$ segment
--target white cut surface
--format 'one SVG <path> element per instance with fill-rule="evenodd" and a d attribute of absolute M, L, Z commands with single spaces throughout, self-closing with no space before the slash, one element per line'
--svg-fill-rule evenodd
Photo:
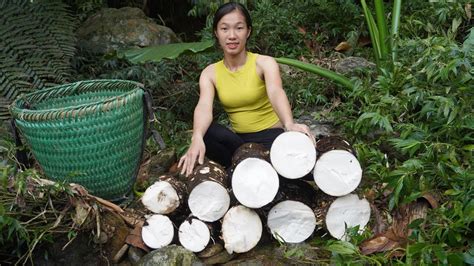
<path fill-rule="evenodd" d="M 176 191 L 169 182 L 163 181 L 157 181 L 151 186 L 147 188 L 143 195 L 142 200 L 143 205 L 149 210 L 155 213 L 160 214 L 168 214 L 172 212 L 179 207 L 180 204 L 179 197 Z"/>
<path fill-rule="evenodd" d="M 286 200 L 275 205 L 269 212 L 267 220 L 267 224 L 271 232 L 274 237 L 287 243 L 300 243 L 306 240 L 314 232 L 316 224 L 316 219 L 313 210 L 306 205 L 298 201 Z"/>
<path fill-rule="evenodd" d="M 245 206 L 251 208 L 259 208 L 271 202 L 277 194 L 279 186 L 279 181 L 278 174 L 271 165 L 271 164 L 264 160 L 256 158 L 247 158 L 237 165 L 232 176 L 232 189 L 235 196 L 240 203 Z"/>
<path fill-rule="evenodd" d="M 256 246 L 260 239 L 262 234 L 262 224 L 259 217 L 255 211 L 244 206 L 240 205 L 231 208 L 226 214 L 223 219 L 222 226 L 222 236 L 226 249 L 229 254 L 232 254 L 233 252 L 240 253 L 246 252 Z"/>
<path fill-rule="evenodd" d="M 202 251 L 206 247 L 209 242 L 210 238 L 210 233 L 209 229 L 205 223 L 197 219 L 194 218 L 190 221 L 186 220 L 180 225 L 178 234 L 181 245 L 185 248 L 193 252 L 198 252 Z"/>
<path fill-rule="evenodd" d="M 330 206 L 326 215 L 326 227 L 328 231 L 334 238 L 347 240 L 346 229 L 353 227 L 358 225 L 361 233 L 369 221 L 371 212 L 369 202 L 365 198 L 361 199 L 355 194 L 350 194 L 336 199 Z"/>
<path fill-rule="evenodd" d="M 333 196 L 341 196 L 346 195 L 354 191 L 359 184 L 362 178 L 362 170 L 358 160 L 352 153 L 344 150 L 334 150 L 323 153 L 316 163 L 313 174 L 315 182 L 320 189 L 327 194 Z"/>
<path fill-rule="evenodd" d="M 204 181 L 195 187 L 191 192 L 188 198 L 188 205 L 193 215 L 201 220 L 208 222 L 212 222 L 216 221 L 224 216 L 229 207 L 230 203 L 230 198 L 227 190 L 223 186 L 216 182 L 210 181 Z"/>
<path fill-rule="evenodd" d="M 288 131 L 281 134 L 276 138 L 271 147 L 270 154 L 271 161 L 273 166 L 279 174 L 288 179 L 298 179 L 308 174 L 313 170 L 316 160 L 316 150 L 314 145 L 310 138 L 306 135 L 304 133 L 292 131 Z"/>
<path fill-rule="evenodd" d="M 142 227 L 142 238 L 145 244 L 149 247 L 153 249 L 157 249 L 168 245 L 172 242 L 174 235 L 174 228 L 172 223 L 170 219 L 166 216 L 158 214 L 148 217 L 146 221 L 147 225 Z"/>

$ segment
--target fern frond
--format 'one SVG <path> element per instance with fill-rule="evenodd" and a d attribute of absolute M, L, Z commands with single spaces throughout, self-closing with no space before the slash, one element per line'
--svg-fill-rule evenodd
<path fill-rule="evenodd" d="M 70 14 L 65 4 L 59 0 L 42 0 L 33 2 L 28 0 L 0 0 L 0 49 L 0 99 L 2 103 L 0 110 L 0 119 L 5 119 L 4 107 L 11 103 L 20 94 L 68 82 L 71 78 L 71 60 L 75 53 L 75 47 L 76 41 L 74 33 L 77 22 Z"/>

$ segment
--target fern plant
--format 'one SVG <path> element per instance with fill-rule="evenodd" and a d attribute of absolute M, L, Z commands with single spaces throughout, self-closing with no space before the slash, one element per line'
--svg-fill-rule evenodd
<path fill-rule="evenodd" d="M 71 60 L 75 53 L 75 45 L 76 41 L 74 33 L 76 25 L 75 19 L 68 12 L 65 4 L 58 0 L 47 1 L 43 0 L 38 1 L 20 0 L 0 0 L 0 48 L 0 120 L 4 120 L 10 117 L 6 106 L 11 103 L 20 94 L 51 86 L 68 82 L 71 76 Z"/>

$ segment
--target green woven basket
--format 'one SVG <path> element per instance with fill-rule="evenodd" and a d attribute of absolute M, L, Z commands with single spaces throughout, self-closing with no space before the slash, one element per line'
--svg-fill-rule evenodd
<path fill-rule="evenodd" d="M 89 80 L 54 87 L 27 94 L 14 101 L 10 108 L 16 124 L 30 147 L 34 156 L 50 179 L 57 181 L 63 181 L 80 184 L 86 187 L 90 193 L 111 200 L 119 200 L 129 193 L 133 184 L 141 158 L 144 139 L 144 109 L 143 98 L 144 92 L 142 84 L 136 82 L 121 80 Z"/>

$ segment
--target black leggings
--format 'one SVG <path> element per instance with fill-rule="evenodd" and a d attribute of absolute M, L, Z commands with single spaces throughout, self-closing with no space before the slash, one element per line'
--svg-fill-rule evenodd
<path fill-rule="evenodd" d="M 236 149 L 243 144 L 251 142 L 254 143 L 259 143 L 263 145 L 268 149 L 270 149 L 273 142 L 277 136 L 285 131 L 281 128 L 272 128 L 253 133 L 236 133 L 221 125 L 216 123 L 212 123 L 204 136 L 204 140 L 206 147 L 206 156 L 210 159 L 222 165 L 226 168 L 230 166 L 232 157 Z"/>

